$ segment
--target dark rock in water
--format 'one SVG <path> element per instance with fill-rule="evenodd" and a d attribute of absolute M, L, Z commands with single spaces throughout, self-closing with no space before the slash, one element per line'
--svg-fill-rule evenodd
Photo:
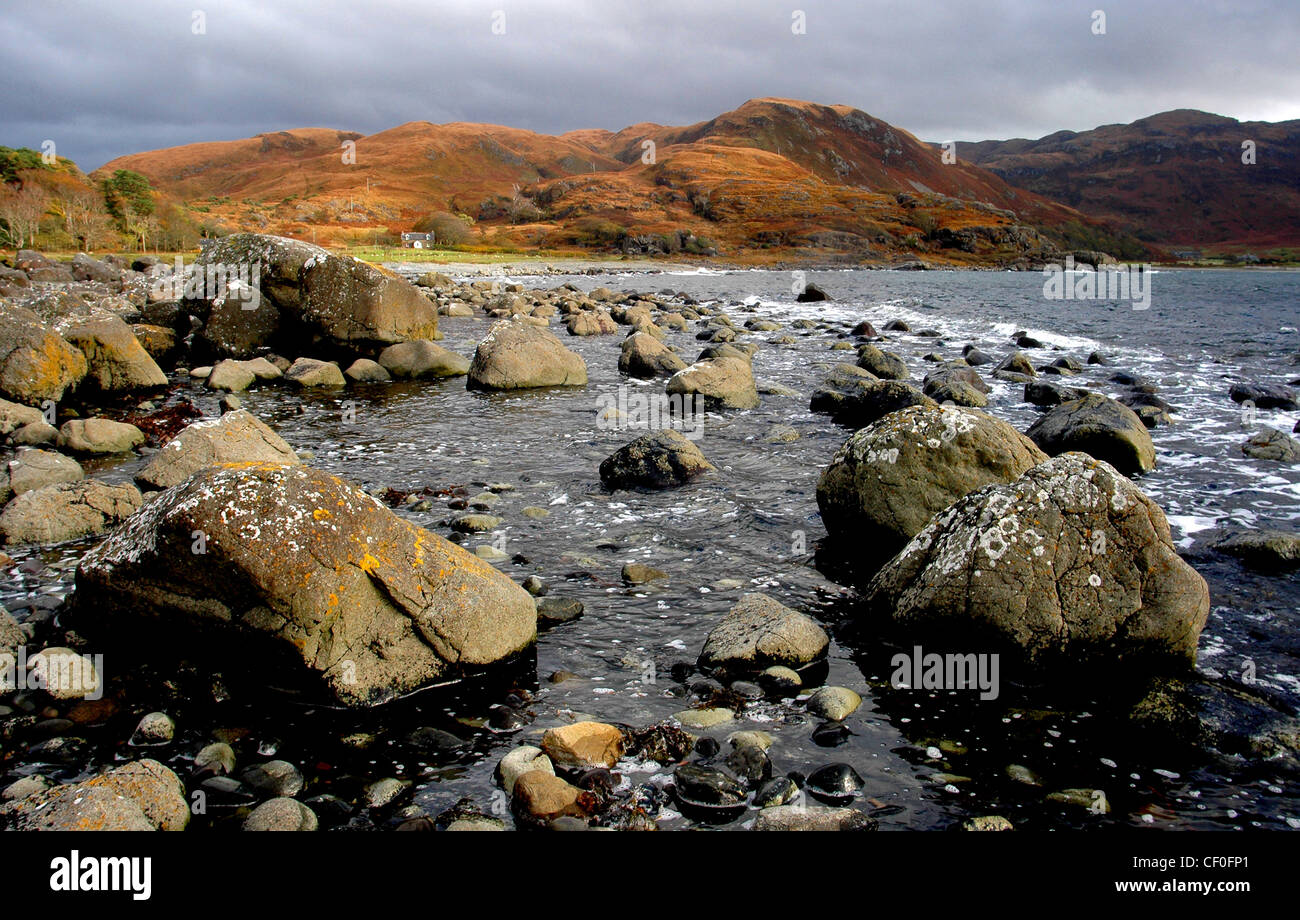
<path fill-rule="evenodd" d="M 659 489 L 680 485 L 716 468 L 704 456 L 696 445 L 675 429 L 664 429 L 638 438 L 618 450 L 600 464 L 599 472 L 602 482 L 610 489 L 629 489 L 636 488 Z"/>
<path fill-rule="evenodd" d="M 265 795 L 292 797 L 302 790 L 304 783 L 303 775 L 294 764 L 282 760 L 275 760 L 253 766 L 241 772 L 240 780 L 247 786 Z"/>
<path fill-rule="evenodd" d="M 876 338 L 879 334 L 873 325 L 868 321 L 864 320 L 853 327 L 851 334 L 855 336 L 861 336 L 871 338 Z"/>
<path fill-rule="evenodd" d="M 700 738 L 695 742 L 694 751 L 700 758 L 709 759 L 716 756 L 720 750 L 720 746 L 716 739 L 706 736 Z"/>
<path fill-rule="evenodd" d="M 720 769 L 694 764 L 678 765 L 674 772 L 675 793 L 678 801 L 684 808 L 739 814 L 745 808 L 746 792 L 742 785 Z"/>
<path fill-rule="evenodd" d="M 963 357 L 970 366 L 979 366 L 994 363 L 994 358 L 973 345 L 967 345 L 963 350 Z"/>
<path fill-rule="evenodd" d="M 1110 382 L 1126 386 L 1135 387 L 1148 385 L 1148 381 L 1141 376 L 1121 371 L 1111 374 L 1108 378 Z"/>
<path fill-rule="evenodd" d="M 841 722 L 823 722 L 812 732 L 812 742 L 821 747 L 837 747 L 847 742 L 855 733 Z"/>
<path fill-rule="evenodd" d="M 912 406 L 938 406 L 935 401 L 907 383 L 900 380 L 857 380 L 832 390 L 830 379 L 811 396 L 810 410 L 830 415 L 836 423 L 853 428 L 862 428 L 893 412 Z"/>
<path fill-rule="evenodd" d="M 899 319 L 895 319 L 886 324 L 885 331 L 911 332 L 911 327 L 906 321 Z"/>
<path fill-rule="evenodd" d="M 327 793 L 310 797 L 303 801 L 316 815 L 322 826 L 335 826 L 346 822 L 352 815 L 352 806 L 338 796 Z M 398 826 L 397 830 L 413 830 L 418 828 L 410 828 L 403 826 L 410 821 Z"/>
<path fill-rule="evenodd" d="M 1266 571 L 1282 571 L 1300 566 L 1300 534 L 1291 533 L 1277 530 L 1260 530 L 1256 531 L 1244 531 L 1228 534 L 1213 545 L 1218 550 L 1238 558 L 1250 567 Z"/>
<path fill-rule="evenodd" d="M 1080 399 L 1087 394 L 1087 390 L 1082 388 L 1068 387 L 1051 382 L 1035 380 L 1025 384 L 1024 397 L 1026 401 L 1039 406 L 1053 406 L 1076 399 Z"/>
<path fill-rule="evenodd" d="M 1088 357 L 1087 363 L 1091 365 L 1107 366 L 1111 363 L 1108 358 L 1098 351 L 1092 351 Z"/>
<path fill-rule="evenodd" d="M 1037 372 L 1027 356 L 1017 350 L 996 365 L 995 371 L 1019 374 L 1030 378 L 1037 377 Z"/>
<path fill-rule="evenodd" d="M 536 606 L 538 619 L 541 624 L 550 626 L 571 621 L 580 617 L 585 609 L 583 603 L 575 599 L 551 596 L 537 597 Z"/>
<path fill-rule="evenodd" d="M 1172 418 L 1166 411 L 1155 406 L 1141 405 L 1133 408 L 1135 413 L 1145 426 L 1149 429 L 1172 424 Z"/>
<path fill-rule="evenodd" d="M 754 797 L 754 805 L 759 808 L 765 808 L 784 805 L 796 799 L 799 794 L 799 786 L 787 776 L 770 778 L 760 786 Z"/>
<path fill-rule="evenodd" d="M 821 287 L 814 283 L 807 283 L 797 297 L 797 302 L 812 302 L 825 301 L 831 299 L 829 296 Z"/>
<path fill-rule="evenodd" d="M 660 723 L 641 730 L 634 730 L 628 734 L 626 753 L 627 757 L 646 759 L 662 764 L 677 763 L 690 754 L 694 745 L 692 737 L 680 728 L 666 723 Z"/>
<path fill-rule="evenodd" d="M 857 367 L 864 370 L 881 379 L 894 380 L 906 380 L 910 377 L 910 373 L 905 362 L 895 354 L 883 350 L 871 345 L 863 345 L 858 350 Z"/>
<path fill-rule="evenodd" d="M 818 800 L 830 805 L 841 805 L 851 801 L 859 795 L 865 783 L 861 776 L 848 763 L 833 763 L 818 768 L 808 776 L 806 787 L 808 793 Z"/>
<path fill-rule="evenodd" d="M 1017 338 L 1016 343 L 1019 348 L 1028 349 L 1036 349 L 1044 347 L 1043 343 L 1039 340 L 1031 336 L 1023 335 Z"/>
<path fill-rule="evenodd" d="M 1081 398 L 1062 403 L 1037 420 L 1025 434 L 1048 454 L 1053 456 L 1070 451 L 1081 451 L 1110 464 L 1123 473 L 1147 472 L 1155 467 L 1156 460 L 1155 449 L 1145 425 L 1131 409 L 1101 394 L 1090 393 Z"/>
<path fill-rule="evenodd" d="M 939 403 L 951 403 L 958 406 L 978 408 L 988 405 L 986 395 L 991 388 L 972 367 L 948 366 L 937 369 L 926 376 L 923 381 L 923 393 Z"/>
<path fill-rule="evenodd" d="M 744 700 L 757 700 L 763 698 L 764 694 L 763 690 L 758 684 L 747 681 L 738 680 L 731 683 L 728 689 L 734 694 Z"/>
<path fill-rule="evenodd" d="M 1278 461 L 1289 464 L 1300 463 L 1300 442 L 1277 429 L 1264 428 L 1242 445 L 1242 451 L 1245 456 L 1261 460 Z"/>
<path fill-rule="evenodd" d="M 724 762 L 727 768 L 736 776 L 753 788 L 771 777 L 772 769 L 771 761 L 765 751 L 753 744 L 745 744 L 735 748 L 726 755 Z"/>
<path fill-rule="evenodd" d="M 950 407 L 908 407 L 858 431 L 840 447 L 817 482 L 817 502 L 824 524 L 833 538 L 888 555 L 900 549 L 929 523 L 931 518 L 967 494 L 988 485 L 1011 482 L 1048 456 L 1010 425 L 984 413 Z"/>
<path fill-rule="evenodd" d="M 444 730 L 429 726 L 421 726 L 407 733 L 402 739 L 403 745 L 415 751 L 431 754 L 447 754 L 459 751 L 465 746 L 465 742 L 460 738 Z"/>
<path fill-rule="evenodd" d="M 878 573 L 867 590 L 868 609 L 887 611 L 899 628 L 915 635 L 942 636 L 942 641 L 960 649 L 995 644 L 1036 665 L 1086 665 L 1183 668 L 1194 663 L 1199 635 L 1209 615 L 1209 593 L 1205 580 L 1178 556 L 1163 511 L 1115 468 L 1073 451 L 1036 466 L 1009 485 L 987 487 L 963 498 L 940 515 Z"/>
<path fill-rule="evenodd" d="M 1056 359 L 1047 366 L 1072 375 L 1079 373 L 1083 370 L 1082 364 L 1075 359 L 1067 356 L 1063 356 Z"/>
<path fill-rule="evenodd" d="M 1252 383 L 1240 383 L 1232 385 L 1229 395 L 1234 402 L 1241 403 L 1250 400 L 1257 408 L 1266 409 L 1295 410 L 1300 408 L 1300 403 L 1297 403 L 1296 394 L 1287 387 L 1279 385 L 1267 385 Z"/>

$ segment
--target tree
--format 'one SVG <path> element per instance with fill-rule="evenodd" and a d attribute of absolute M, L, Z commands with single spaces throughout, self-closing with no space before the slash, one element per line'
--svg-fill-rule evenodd
<path fill-rule="evenodd" d="M 46 191 L 33 183 L 25 183 L 21 189 L 5 184 L 0 191 L 0 220 L 4 221 L 9 241 L 16 248 L 22 248 L 34 239 L 41 220 L 45 215 L 49 205 L 49 197 Z"/>
<path fill-rule="evenodd" d="M 80 187 L 64 192 L 57 201 L 63 215 L 65 227 L 68 235 L 78 242 L 83 250 L 90 251 L 105 241 L 111 222 L 102 196 L 92 188 Z"/>
<path fill-rule="evenodd" d="M 439 211 L 427 215 L 416 222 L 413 229 L 419 232 L 427 232 L 432 234 L 434 243 L 445 246 L 455 246 L 466 242 L 470 237 L 470 229 L 468 220 L 451 213 Z"/>

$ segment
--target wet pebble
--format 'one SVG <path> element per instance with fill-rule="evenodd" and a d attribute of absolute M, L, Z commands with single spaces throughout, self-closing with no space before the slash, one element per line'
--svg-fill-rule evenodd
<path fill-rule="evenodd" d="M 828 804 L 837 805 L 850 801 L 859 795 L 864 785 L 862 777 L 848 763 L 832 763 L 814 770 L 807 778 L 806 787 L 809 793 L 820 801 Z"/>

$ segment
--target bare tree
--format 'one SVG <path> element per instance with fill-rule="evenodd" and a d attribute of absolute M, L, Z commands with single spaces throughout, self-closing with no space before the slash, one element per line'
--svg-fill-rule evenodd
<path fill-rule="evenodd" d="M 10 242 L 17 248 L 21 248 L 33 241 L 49 205 L 49 195 L 45 190 L 33 184 L 27 183 L 20 190 L 7 185 L 0 191 L 0 217 L 6 225 Z"/>

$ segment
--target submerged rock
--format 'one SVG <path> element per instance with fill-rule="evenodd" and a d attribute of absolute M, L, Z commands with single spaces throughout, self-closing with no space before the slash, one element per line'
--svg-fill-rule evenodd
<path fill-rule="evenodd" d="M 1243 455 L 1254 459 L 1283 462 L 1289 464 L 1300 463 L 1300 442 L 1281 431 L 1271 428 L 1264 428 L 1244 443 L 1241 448 Z"/>
<path fill-rule="evenodd" d="M 372 705 L 511 656 L 534 642 L 537 615 L 532 597 L 499 572 L 453 544 L 402 519 L 367 494 L 337 478 L 305 467 L 262 463 L 211 467 L 158 497 L 83 559 L 77 571 L 74 603 L 85 630 L 98 629 L 159 653 L 205 653 L 222 666 L 221 654 L 238 654 L 246 669 L 252 657 L 268 663 L 278 680 L 324 691 L 346 706 Z M 170 634 L 188 637 L 188 644 L 168 643 Z"/>
<path fill-rule="evenodd" d="M 873 580 L 867 595 L 875 608 L 888 611 L 897 626 L 912 633 L 928 632 L 950 647 L 996 645 L 1014 650 L 1030 662 L 1108 663 L 1146 657 L 1185 667 L 1194 663 L 1198 638 L 1209 614 L 1209 595 L 1205 581 L 1178 556 L 1162 510 L 1111 466 L 1079 453 L 1068 453 L 1034 467 L 1013 483 L 988 487 L 971 494 L 934 518 Z"/>

